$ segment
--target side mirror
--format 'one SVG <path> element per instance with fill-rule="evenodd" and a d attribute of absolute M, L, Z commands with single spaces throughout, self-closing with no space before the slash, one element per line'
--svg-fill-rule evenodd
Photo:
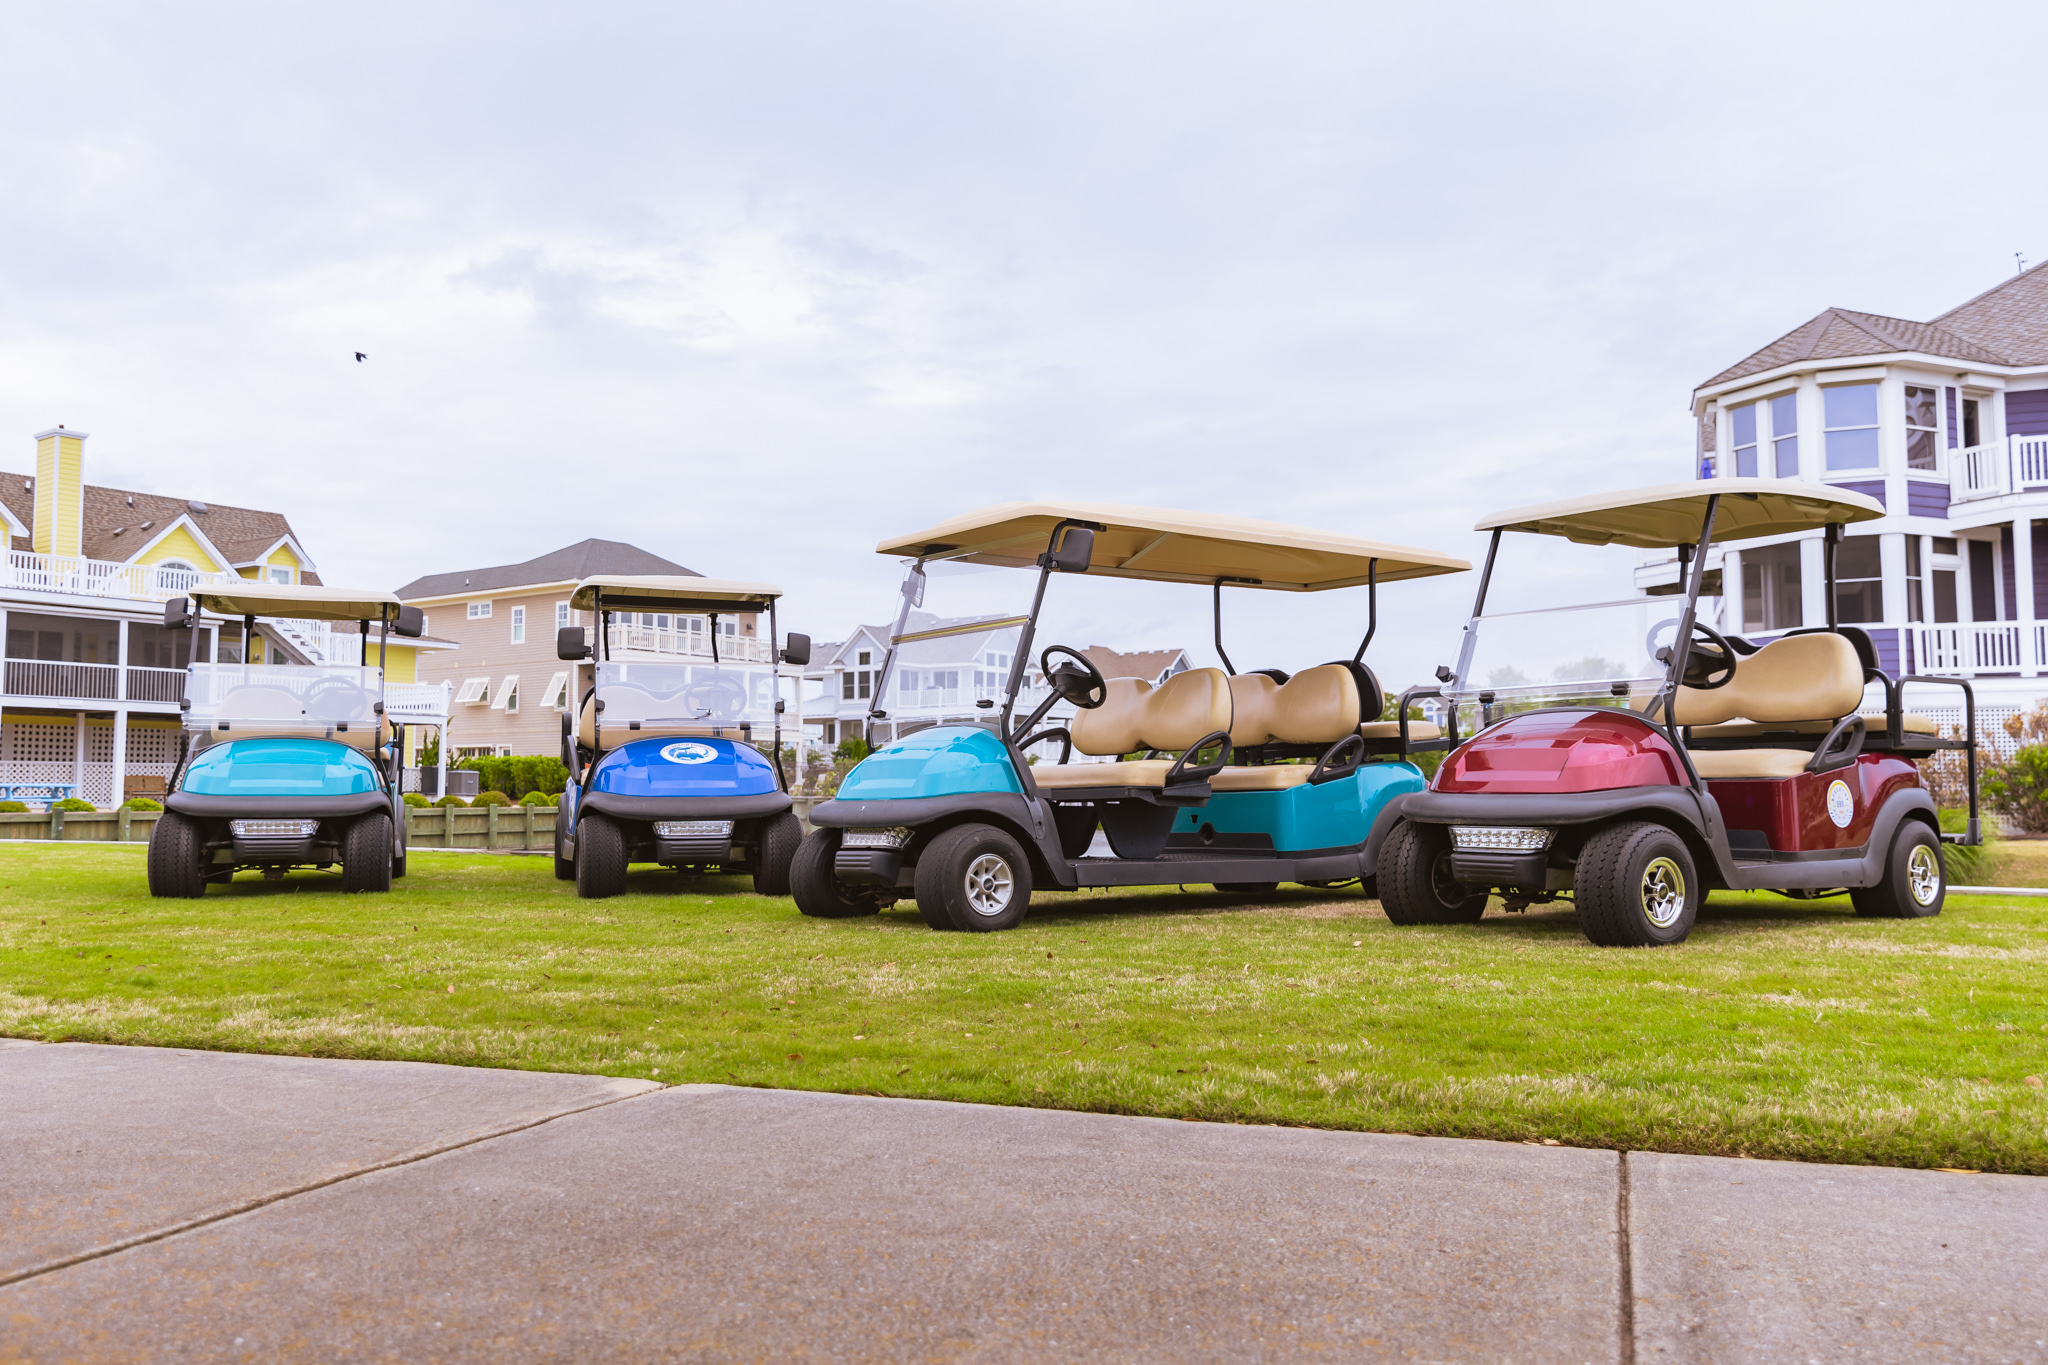
<path fill-rule="evenodd" d="M 781 658 L 783 662 L 799 666 L 806 666 L 811 662 L 812 652 L 812 640 L 807 634 L 791 632 L 785 636 L 785 646 L 781 652 Z"/>
<path fill-rule="evenodd" d="M 167 629 L 190 629 L 194 624 L 194 615 L 190 598 L 181 594 L 166 601 L 162 625 Z"/>
<path fill-rule="evenodd" d="M 584 627 L 573 626 L 560 628 L 557 633 L 557 659 L 575 661 L 589 657 L 590 651 L 586 641 L 586 632 Z"/>
<path fill-rule="evenodd" d="M 408 606 L 400 607 L 393 623 L 393 633 L 404 638 L 418 638 L 424 634 L 424 612 L 420 608 Z"/>
<path fill-rule="evenodd" d="M 1050 556 L 1054 571 L 1066 573 L 1082 573 L 1088 569 L 1092 561 L 1094 531 L 1085 527 L 1069 526 L 1064 532 Z"/>

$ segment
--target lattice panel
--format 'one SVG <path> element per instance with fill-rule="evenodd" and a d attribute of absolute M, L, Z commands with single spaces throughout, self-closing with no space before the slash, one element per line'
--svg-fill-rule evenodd
<path fill-rule="evenodd" d="M 10 782 L 73 782 L 75 773 L 75 722 L 40 723 L 9 721 L 0 724 L 0 772 Z"/>
<path fill-rule="evenodd" d="M 87 722 L 85 733 L 85 762 L 81 773 L 76 761 L 76 721 L 58 721 L 54 723 L 6 721 L 0 724 L 0 780 L 19 783 L 77 783 L 80 798 L 102 806 L 116 804 L 112 771 L 113 729 L 111 722 Z M 127 773 L 169 778 L 176 764 L 179 734 L 177 728 L 130 726 L 127 738 Z"/>

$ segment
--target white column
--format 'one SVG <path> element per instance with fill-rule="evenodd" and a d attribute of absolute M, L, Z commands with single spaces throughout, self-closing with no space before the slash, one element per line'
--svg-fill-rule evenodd
<path fill-rule="evenodd" d="M 1971 576 L 1971 541 L 1966 537 L 1958 535 L 1956 539 L 1958 548 L 1956 577 L 1957 591 L 1957 616 L 1959 625 L 1974 621 L 1974 601 Z"/>
<path fill-rule="evenodd" d="M 79 710 L 75 715 L 74 748 L 74 789 L 73 796 L 83 799 L 85 751 L 85 737 L 87 713 Z"/>
<path fill-rule="evenodd" d="M 125 705 L 117 708 L 114 713 L 111 764 L 111 788 L 112 800 L 117 808 L 125 799 L 125 767 L 129 713 Z"/>
<path fill-rule="evenodd" d="M 1823 627 L 1828 619 L 1825 588 L 1824 549 L 1822 538 L 1810 536 L 1799 541 L 1802 597 L 1802 626 L 1812 628 Z"/>
<path fill-rule="evenodd" d="M 2034 575 L 2031 541 L 2031 518 L 2018 515 L 2013 522 L 2014 603 L 2011 612 L 2019 627 L 2020 639 L 2019 655 L 2023 677 L 2034 677 L 2040 672 L 2043 662 L 2035 644 Z"/>
<path fill-rule="evenodd" d="M 1739 551 L 1732 547 L 1723 547 L 1722 574 L 1724 611 L 1722 629 L 1726 634 L 1741 634 L 1745 628 L 1743 600 L 1744 587 L 1742 563 Z"/>

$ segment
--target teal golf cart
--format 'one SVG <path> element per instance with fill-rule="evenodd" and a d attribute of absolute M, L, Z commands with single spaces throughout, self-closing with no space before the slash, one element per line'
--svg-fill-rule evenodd
<path fill-rule="evenodd" d="M 151 838 L 146 866 L 150 893 L 160 897 L 195 897 L 246 868 L 276 879 L 292 868 L 339 869 L 348 891 L 387 891 L 405 863 L 403 807 L 398 782 L 403 741 L 385 716 L 383 654 L 389 635 L 420 636 L 421 614 L 388 594 L 335 588 L 268 585 L 253 581 L 243 587 L 196 589 L 167 603 L 164 624 L 171 629 L 193 629 L 201 611 L 243 620 L 243 662 L 191 664 L 185 683 L 181 756 Z M 259 617 L 357 623 L 364 663 L 350 666 L 251 664 L 245 658 Z"/>
<path fill-rule="evenodd" d="M 787 894 L 790 862 L 803 835 L 781 764 L 781 663 L 808 664 L 810 639 L 795 634 L 778 650 L 777 587 L 686 576 L 598 576 L 580 581 L 571 598 L 574 609 L 595 612 L 599 627 L 595 643 L 573 625 L 558 631 L 558 657 L 591 664 L 591 681 L 574 713 L 562 717 L 563 760 L 571 776 L 557 808 L 555 876 L 575 881 L 579 896 L 598 899 L 622 893 L 632 863 L 653 863 L 686 872 L 746 870 L 760 894 Z M 741 631 L 736 618 L 766 616 L 767 638 Z"/>
<path fill-rule="evenodd" d="M 1410 754 L 1447 745 L 1438 728 L 1411 718 L 1406 696 L 1391 707 L 1364 655 L 1376 630 L 1377 584 L 1468 570 L 1467 561 L 1439 553 L 1280 524 L 1165 509 L 1084 504 L 1014 503 L 979 510 L 926 531 L 885 541 L 878 552 L 913 561 L 903 600 L 921 600 L 925 565 L 947 560 L 1036 570 L 1036 588 L 1000 702 L 989 698 L 987 723 L 942 725 L 895 737 L 847 773 L 834 799 L 818 805 L 791 871 L 791 891 L 804 914 L 827 917 L 867 914 L 910 894 L 932 928 L 983 931 L 1012 928 L 1024 917 L 1033 887 L 1212 884 L 1226 892 L 1263 894 L 1288 881 L 1323 887 L 1371 880 L 1388 801 L 1425 787 Z M 1213 593 L 1220 667 L 1187 670 L 1158 682 L 1105 676 L 1084 653 L 1060 644 L 1044 649 L 1031 687 L 1031 650 L 1050 578 L 1059 572 L 1201 585 Z M 1238 672 L 1222 645 L 1224 587 L 1255 591 L 1317 592 L 1357 586 L 1366 589 L 1367 631 L 1351 656 L 1291 674 L 1278 668 Z M 1058 763 L 1031 762 L 1026 749 L 1059 744 Z M 1060 702 L 1074 709 L 1066 725 L 1038 728 Z M 1099 829 L 1111 852 L 1092 851 Z"/>

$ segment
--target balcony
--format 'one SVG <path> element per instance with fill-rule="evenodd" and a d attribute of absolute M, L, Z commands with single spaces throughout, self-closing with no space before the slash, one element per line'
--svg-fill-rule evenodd
<path fill-rule="evenodd" d="M 2000 441 L 1945 452 L 1950 468 L 1952 502 L 1959 503 L 2037 489 L 2048 491 L 2048 435 L 2014 435 Z"/>
<path fill-rule="evenodd" d="M 0 573 L 0 590 L 163 601 L 198 586 L 243 584 L 247 581 L 232 575 L 212 574 L 153 566 L 140 566 L 64 556 L 9 550 Z"/>
<path fill-rule="evenodd" d="M 27 698 L 67 701 L 111 702 L 122 701 L 175 708 L 183 695 L 185 669 L 128 666 L 124 688 L 118 665 L 10 659 L 4 661 L 4 695 L 11 701 Z"/>
<path fill-rule="evenodd" d="M 2015 621 L 1909 626 L 1913 639 L 1915 673 L 1971 677 L 1983 674 L 2033 675 L 2048 667 L 2048 622 L 2023 626 Z"/>
<path fill-rule="evenodd" d="M 677 630 L 672 627 L 645 626 L 614 623 L 606 640 L 612 655 L 635 654 L 712 660 L 710 637 L 706 633 Z M 731 636 L 718 639 L 718 656 L 721 661 L 763 663 L 772 661 L 770 642 L 760 637 Z"/>

